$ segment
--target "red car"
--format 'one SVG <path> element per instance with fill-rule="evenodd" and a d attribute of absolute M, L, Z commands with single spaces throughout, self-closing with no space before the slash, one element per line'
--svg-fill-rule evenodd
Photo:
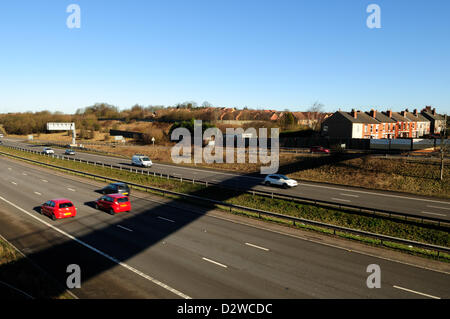
<path fill-rule="evenodd" d="M 312 148 L 311 146 L 310 152 L 313 153 L 325 153 L 329 154 L 330 152 L 330 150 L 321 146 L 313 146 Z"/>
<path fill-rule="evenodd" d="M 128 197 L 122 194 L 108 194 L 110 195 L 105 195 L 100 198 L 96 200 L 95 205 L 96 209 L 101 209 L 107 211 L 112 215 L 119 212 L 127 212 L 131 210 L 131 205 Z"/>
<path fill-rule="evenodd" d="M 59 198 L 57 199 L 53 199 L 46 202 L 41 206 L 41 213 L 50 217 L 54 220 L 59 219 L 70 217 L 75 217 L 77 212 L 76 208 L 70 200 L 63 198 Z"/>

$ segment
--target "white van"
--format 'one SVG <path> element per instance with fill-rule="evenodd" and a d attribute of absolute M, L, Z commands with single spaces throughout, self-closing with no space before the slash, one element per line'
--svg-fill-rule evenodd
<path fill-rule="evenodd" d="M 152 162 L 146 155 L 136 154 L 137 155 L 133 155 L 131 164 L 134 165 L 144 167 L 150 167 L 152 166 Z"/>

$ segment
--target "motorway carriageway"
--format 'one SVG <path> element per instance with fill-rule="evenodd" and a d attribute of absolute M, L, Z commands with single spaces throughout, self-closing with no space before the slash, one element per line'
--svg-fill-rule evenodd
<path fill-rule="evenodd" d="M 66 267 L 70 264 L 78 264 L 81 268 L 82 279 L 81 288 L 72 290 L 79 298 L 450 298 L 450 268 L 440 272 L 355 252 L 324 244 L 204 214 L 202 207 L 195 213 L 178 203 L 166 203 L 158 201 L 158 197 L 132 192 L 132 212 L 113 215 L 92 208 L 92 201 L 101 196 L 97 191 L 104 184 L 61 174 L 0 156 L 0 234 L 12 243 L 64 284 L 67 278 Z M 54 221 L 33 209 L 47 200 L 58 197 L 66 197 L 72 200 L 78 209 L 77 217 Z M 366 286 L 367 266 L 375 263 L 381 267 L 381 289 L 370 289 Z"/>
<path fill-rule="evenodd" d="M 363 188 L 349 187 L 309 182 L 299 182 L 299 186 L 289 189 L 282 189 L 277 187 L 261 185 L 263 177 L 245 176 L 226 172 L 164 164 L 154 163 L 152 168 L 143 168 L 144 172 L 148 171 L 153 173 L 167 175 L 213 183 L 232 188 L 242 188 L 274 192 L 275 194 L 299 196 L 313 200 L 321 200 L 341 204 L 354 205 L 370 209 L 378 209 L 415 215 L 426 218 L 437 218 L 450 221 L 450 201 L 448 200 L 408 194 L 397 193 L 388 191 L 368 190 Z M 106 164 L 121 165 L 128 168 L 132 167 L 131 160 L 109 156 L 91 154 L 83 152 L 76 152 L 75 158 L 84 160 L 101 162 Z M 42 151 L 43 147 L 29 144 L 12 139 L 3 139 L 5 145 L 15 146 L 37 151 Z M 64 155 L 63 149 L 54 148 L 56 155 Z"/>

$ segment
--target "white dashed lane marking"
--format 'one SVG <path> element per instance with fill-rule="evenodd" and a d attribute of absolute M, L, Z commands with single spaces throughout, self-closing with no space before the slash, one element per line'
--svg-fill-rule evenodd
<path fill-rule="evenodd" d="M 270 250 L 264 247 L 259 246 L 249 243 L 244 243 L 248 246 L 249 246 L 259 249 L 266 251 L 268 251 Z"/>
<path fill-rule="evenodd" d="M 352 201 L 344 199 L 336 198 L 330 198 L 333 200 L 346 202 L 350 202 Z"/>
<path fill-rule="evenodd" d="M 440 209 L 449 210 L 450 210 L 450 207 L 443 207 L 437 206 L 427 205 L 427 207 Z"/>
<path fill-rule="evenodd" d="M 159 216 L 157 217 L 157 218 L 170 222 L 174 223 L 176 221 L 169 219 Z"/>
<path fill-rule="evenodd" d="M 209 262 L 217 265 L 224 268 L 225 268 L 229 267 L 225 265 L 220 263 L 204 257 L 202 259 Z"/>
<path fill-rule="evenodd" d="M 121 228 L 130 232 L 134 231 L 130 229 L 120 225 L 117 225 L 117 227 Z"/>

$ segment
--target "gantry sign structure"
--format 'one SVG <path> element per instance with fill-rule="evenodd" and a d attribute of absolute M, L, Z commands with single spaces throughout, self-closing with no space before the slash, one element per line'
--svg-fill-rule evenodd
<path fill-rule="evenodd" d="M 47 123 L 47 130 L 50 131 L 67 131 L 71 130 L 72 132 L 72 144 L 70 145 L 75 145 L 76 143 L 76 136 L 75 123 L 58 123 L 51 122 Z"/>

